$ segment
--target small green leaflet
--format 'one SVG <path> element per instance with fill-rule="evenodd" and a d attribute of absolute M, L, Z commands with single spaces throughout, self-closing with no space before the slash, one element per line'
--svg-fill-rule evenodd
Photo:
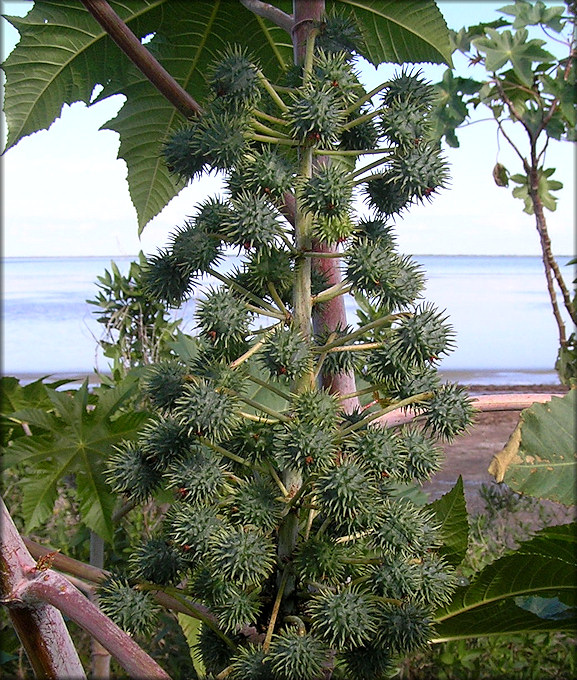
<path fill-rule="evenodd" d="M 512 64 L 514 72 L 524 84 L 530 87 L 533 81 L 533 66 L 535 62 L 540 63 L 555 59 L 553 55 L 541 47 L 546 42 L 538 39 L 528 40 L 528 30 L 520 29 L 513 34 L 507 30 L 500 33 L 496 29 L 487 28 L 486 32 L 488 37 L 479 38 L 473 41 L 476 48 L 485 54 L 485 64 L 487 71 L 496 72 L 509 62 Z"/>

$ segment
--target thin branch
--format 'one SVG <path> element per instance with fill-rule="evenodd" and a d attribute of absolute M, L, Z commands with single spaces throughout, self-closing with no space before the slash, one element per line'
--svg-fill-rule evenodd
<path fill-rule="evenodd" d="M 175 106 L 187 119 L 203 114 L 203 109 L 196 101 L 155 58 L 115 12 L 106 0 L 81 0 L 84 6 L 118 46 L 145 76 L 169 102 Z"/>
<path fill-rule="evenodd" d="M 274 6 L 261 0 L 240 0 L 241 4 L 253 13 L 264 18 L 269 20 L 284 30 L 290 35 L 294 24 L 293 17 Z"/>

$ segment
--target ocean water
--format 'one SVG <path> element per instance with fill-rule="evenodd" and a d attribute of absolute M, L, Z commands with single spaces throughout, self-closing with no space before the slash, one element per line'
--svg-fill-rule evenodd
<path fill-rule="evenodd" d="M 557 332 L 547 293 L 541 260 L 537 257 L 479 256 L 414 256 L 426 271 L 427 283 L 425 298 L 446 311 L 455 330 L 457 349 L 441 362 L 441 370 L 448 378 L 476 384 L 554 384 L 558 382 L 554 369 L 557 347 Z M 97 295 L 96 277 L 110 267 L 110 257 L 72 257 L 68 258 L 6 258 L 3 263 L 3 287 L 2 362 L 4 375 L 86 375 L 96 370 L 107 371 L 107 361 L 98 349 L 97 338 L 101 336 L 101 328 L 95 319 L 96 307 L 87 304 L 86 299 Z M 194 326 L 194 300 L 174 314 L 184 319 L 183 330 L 192 333 Z M 570 258 L 558 258 L 567 282 L 572 281 L 573 273 L 566 264 Z M 114 258 L 121 271 L 127 271 L 132 257 Z M 348 306 L 349 322 L 355 322 L 354 308 Z"/>

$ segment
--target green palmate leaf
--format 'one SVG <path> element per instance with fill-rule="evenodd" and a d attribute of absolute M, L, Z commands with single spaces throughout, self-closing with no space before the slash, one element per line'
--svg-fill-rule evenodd
<path fill-rule="evenodd" d="M 558 32 L 562 30 L 565 23 L 561 18 L 565 12 L 564 6 L 548 7 L 540 0 L 534 3 L 528 2 L 518 2 L 513 5 L 507 5 L 498 11 L 515 17 L 513 24 L 513 29 L 523 28 L 529 25 L 537 25 L 542 24 Z"/>
<path fill-rule="evenodd" d="M 487 28 L 486 33 L 488 37 L 479 38 L 473 41 L 474 46 L 486 55 L 485 60 L 486 69 L 491 72 L 496 72 L 509 62 L 512 64 L 514 72 L 525 85 L 531 86 L 533 79 L 533 64 L 554 60 L 554 56 L 541 48 L 545 41 L 537 39 L 528 40 L 528 30 L 520 29 L 513 34 L 507 30 L 500 33 L 496 29 Z"/>
<path fill-rule="evenodd" d="M 442 541 L 442 545 L 439 551 L 447 562 L 455 566 L 461 563 L 465 556 L 468 546 L 469 525 L 462 477 L 461 474 L 452 490 L 427 506 L 434 511 L 436 520 L 440 525 L 440 534 Z"/>
<path fill-rule="evenodd" d="M 339 0 L 333 4 L 338 12 L 341 8 L 350 8 L 363 36 L 365 47 L 362 55 L 375 65 L 382 63 L 424 62 L 443 63 L 452 66 L 452 51 L 447 27 L 443 17 L 435 2 L 428 0 L 413 0 L 409 3 L 400 3 L 395 0 Z"/>
<path fill-rule="evenodd" d="M 457 590 L 451 603 L 437 611 L 435 618 L 438 641 L 488 635 L 497 635 L 526 631 L 574 631 L 577 627 L 575 608 L 577 585 L 574 556 L 577 545 L 576 524 L 571 524 L 544 529 L 532 539 L 522 544 L 518 550 L 497 560 L 483 569 L 468 585 Z M 545 598 L 553 602 L 556 597 L 565 607 L 554 607 L 558 613 L 562 608 L 565 613 L 561 616 L 551 615 L 550 611 L 527 599 L 536 597 Z"/>
<path fill-rule="evenodd" d="M 470 102 L 465 100 L 465 96 L 470 97 L 481 90 L 482 84 L 472 79 L 459 77 L 455 77 L 452 71 L 447 69 L 443 75 L 442 81 L 434 85 L 437 97 L 433 120 L 435 125 L 434 137 L 440 140 L 444 135 L 450 147 L 459 148 L 459 142 L 454 131 L 469 117 L 469 110 L 468 106 Z"/>
<path fill-rule="evenodd" d="M 112 540 L 113 530 L 111 516 L 115 499 L 102 480 L 102 464 L 121 440 L 135 437 L 139 428 L 148 417 L 146 412 L 131 412 L 119 415 L 119 409 L 136 388 L 134 382 L 128 381 L 117 388 L 101 391 L 101 397 L 96 401 L 89 396 L 87 381 L 78 390 L 68 393 L 52 391 L 49 395 L 54 413 L 45 415 L 41 409 L 29 409 L 13 414 L 14 418 L 28 417 L 47 433 L 16 439 L 5 456 L 5 465 L 21 464 L 34 471 L 31 475 L 24 474 L 22 482 L 23 512 L 28 531 L 40 525 L 52 515 L 54 503 L 58 494 L 58 485 L 66 475 L 74 475 L 82 520 L 91 529 L 108 541 Z"/>
<path fill-rule="evenodd" d="M 550 168 L 544 170 L 538 169 L 538 195 L 542 202 L 545 208 L 551 211 L 555 211 L 557 206 L 557 197 L 551 194 L 551 191 L 557 191 L 563 188 L 563 184 L 556 180 L 549 179 L 556 169 Z M 510 177 L 510 180 L 519 185 L 513 189 L 512 194 L 515 198 L 520 198 L 525 203 L 524 212 L 530 214 L 534 214 L 534 205 L 529 191 L 528 176 L 521 174 L 515 174 Z"/>
<path fill-rule="evenodd" d="M 543 404 L 536 404 L 522 412 L 520 423 L 505 448 L 495 456 L 489 469 L 499 483 L 504 481 L 516 492 L 560 502 L 566 505 L 575 505 L 575 483 L 577 479 L 577 453 L 575 443 L 575 429 L 576 389 L 561 398 L 554 397 L 550 402 Z"/>

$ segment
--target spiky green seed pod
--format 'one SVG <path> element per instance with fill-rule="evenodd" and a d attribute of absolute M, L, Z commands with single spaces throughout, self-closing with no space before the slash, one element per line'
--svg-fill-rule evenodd
<path fill-rule="evenodd" d="M 199 272 L 204 273 L 219 262 L 223 257 L 220 239 L 215 235 L 206 232 L 194 222 L 186 221 L 184 226 L 178 229 L 171 237 L 171 247 L 174 258 L 193 273 Z"/>
<path fill-rule="evenodd" d="M 386 309 L 391 311 L 395 309 L 407 309 L 420 297 L 425 286 L 425 277 L 423 268 L 410 256 L 400 256 L 395 254 L 390 258 L 388 276 L 384 283 L 381 283 L 380 290 L 376 296 L 379 300 L 379 304 Z"/>
<path fill-rule="evenodd" d="M 440 380 L 437 369 L 430 367 L 430 363 L 422 366 L 417 367 L 410 378 L 399 383 L 391 392 L 392 396 L 401 400 L 407 398 L 423 393 L 433 392 L 439 388 Z"/>
<path fill-rule="evenodd" d="M 420 200 L 427 199 L 438 189 L 446 186 L 448 175 L 447 162 L 440 154 L 439 149 L 435 143 L 421 142 L 411 147 L 405 154 L 393 158 L 388 174 L 393 182 L 398 185 L 401 192 L 406 191 L 410 197 Z"/>
<path fill-rule="evenodd" d="M 351 451 L 355 458 L 362 460 L 364 465 L 374 474 L 377 479 L 390 479 L 399 481 L 405 477 L 405 467 L 399 439 L 395 433 L 384 428 L 370 427 L 361 433 L 356 435 L 351 441 Z"/>
<path fill-rule="evenodd" d="M 272 376 L 283 376 L 289 379 L 295 379 L 307 371 L 311 364 L 311 355 L 309 345 L 298 331 L 288 328 L 277 328 L 268 338 L 259 355 L 259 361 Z"/>
<path fill-rule="evenodd" d="M 141 445 L 130 441 L 126 441 L 116 448 L 116 452 L 109 458 L 107 466 L 106 479 L 113 491 L 137 502 L 142 502 L 149 498 L 157 489 L 160 484 L 159 474 L 147 460 Z"/>
<path fill-rule="evenodd" d="M 363 219 L 359 221 L 356 227 L 356 231 L 359 239 L 365 238 L 369 241 L 377 241 L 382 249 L 393 251 L 396 247 L 396 239 L 392 226 L 386 222 L 386 219 L 377 217 L 370 219 Z"/>
<path fill-rule="evenodd" d="M 417 566 L 419 581 L 415 596 L 416 600 L 422 604 L 434 607 L 438 607 L 449 602 L 458 584 L 458 579 L 454 568 L 441 558 L 433 555 L 427 555 Z"/>
<path fill-rule="evenodd" d="M 383 282 L 389 274 L 391 267 L 392 252 L 387 243 L 374 242 L 362 237 L 347 250 L 345 261 L 347 266 L 346 276 L 356 289 L 368 295 L 377 295 L 382 288 Z"/>
<path fill-rule="evenodd" d="M 295 396 L 292 405 L 292 412 L 293 418 L 302 422 L 318 425 L 326 429 L 333 428 L 337 426 L 341 409 L 341 404 L 336 396 L 323 389 L 307 389 Z"/>
<path fill-rule="evenodd" d="M 293 102 L 289 107 L 287 116 L 292 132 L 293 137 L 300 143 L 325 148 L 330 148 L 338 144 L 338 139 L 344 120 L 344 113 L 331 86 L 326 86 L 318 90 L 311 87 L 306 87 L 293 97 Z"/>
<path fill-rule="evenodd" d="M 396 176 L 389 171 L 370 177 L 364 184 L 365 199 L 369 206 L 384 215 L 389 216 L 400 214 L 411 202 L 412 195 L 408 186 L 404 185 L 396 180 Z"/>
<path fill-rule="evenodd" d="M 366 472 L 360 464 L 350 460 L 345 460 L 338 466 L 327 471 L 318 478 L 315 485 L 315 498 L 321 514 L 331 517 L 337 526 L 345 529 L 351 533 L 367 526 L 378 511 L 379 498 Z"/>
<path fill-rule="evenodd" d="M 153 299 L 163 301 L 170 307 L 178 307 L 189 297 L 191 286 L 191 269 L 187 266 L 183 266 L 182 262 L 176 259 L 173 254 L 166 250 L 159 250 L 157 255 L 149 257 L 142 271 L 142 283 L 145 294 Z"/>
<path fill-rule="evenodd" d="M 430 548 L 432 542 L 431 531 L 434 527 L 434 523 L 428 511 L 419 508 L 409 501 L 398 499 L 384 499 L 380 508 L 379 516 L 370 540 L 375 549 L 382 551 L 384 555 L 389 557 L 398 556 L 402 558 L 421 555 L 426 550 Z"/>
<path fill-rule="evenodd" d="M 404 149 L 408 149 L 418 144 L 430 136 L 430 124 L 423 115 L 421 106 L 413 100 L 408 101 L 398 101 L 382 112 L 380 119 L 380 126 L 382 134 L 392 143 L 398 145 Z"/>
<path fill-rule="evenodd" d="M 236 400 L 233 396 L 217 390 L 205 381 L 200 380 L 195 383 L 186 385 L 183 392 L 183 396 L 178 400 L 174 416 L 187 427 L 190 434 L 194 435 L 203 436 L 215 442 L 228 438 L 238 422 L 238 416 L 236 412 Z"/>
<path fill-rule="evenodd" d="M 229 361 L 217 359 L 217 355 L 209 352 L 205 352 L 206 345 L 200 345 L 198 356 L 191 363 L 191 371 L 196 377 L 204 380 L 209 383 L 218 391 L 232 391 L 238 394 L 242 393 L 246 387 L 246 379 L 247 379 L 245 367 L 241 365 L 235 369 L 230 367 Z M 230 343 L 234 348 L 238 349 L 247 343 Z"/>
<path fill-rule="evenodd" d="M 355 124 L 355 125 L 342 131 L 339 138 L 339 149 L 344 150 L 371 150 L 377 148 L 380 140 L 380 132 L 374 120 L 365 120 Z M 351 123 L 369 112 L 365 107 L 352 113 L 347 116 L 346 123 Z"/>
<path fill-rule="evenodd" d="M 383 307 L 390 310 L 407 308 L 418 298 L 424 287 L 424 276 L 422 268 L 409 256 L 402 257 L 391 251 L 386 244 L 362 238 L 348 250 L 346 257 L 347 267 L 346 271 L 347 279 L 352 283 L 353 287 L 373 298 L 377 298 Z"/>
<path fill-rule="evenodd" d="M 248 647 L 240 647 L 237 655 L 234 659 L 231 665 L 231 672 L 230 676 L 231 680 L 269 680 L 271 676 L 267 657 L 262 647 L 249 643 Z"/>
<path fill-rule="evenodd" d="M 227 185 L 232 196 L 236 198 L 242 189 L 259 194 L 268 199 L 282 199 L 284 194 L 292 189 L 295 173 L 293 165 L 289 160 L 272 148 L 264 147 L 260 152 L 254 151 L 245 155 L 241 164 L 228 176 Z"/>
<path fill-rule="evenodd" d="M 393 669 L 394 665 L 390 653 L 386 647 L 377 645 L 363 645 L 350 650 L 345 650 L 342 654 L 342 659 L 347 672 L 346 678 L 352 680 L 383 680 L 390 677 L 390 673 Z"/>
<path fill-rule="evenodd" d="M 214 234 L 220 237 L 225 236 L 225 231 L 223 226 L 230 217 L 233 210 L 228 203 L 223 201 L 218 198 L 209 198 L 197 205 L 197 211 L 193 219 L 196 227 L 207 234 Z"/>
<path fill-rule="evenodd" d="M 200 632 L 196 643 L 193 648 L 199 655 L 207 672 L 216 675 L 224 669 L 229 666 L 234 652 L 228 644 L 215 632 L 205 624 L 200 623 Z"/>
<path fill-rule="evenodd" d="M 237 528 L 226 531 L 222 530 L 213 535 L 210 544 L 210 549 L 207 555 L 212 573 L 216 574 L 243 587 L 262 583 L 270 573 L 274 566 L 276 559 L 274 546 L 269 538 L 250 529 Z"/>
<path fill-rule="evenodd" d="M 207 161 L 205 154 L 200 148 L 198 139 L 199 121 L 190 126 L 177 131 L 165 144 L 163 148 L 163 152 L 167 167 L 171 173 L 173 173 L 183 180 L 190 181 L 203 172 Z"/>
<path fill-rule="evenodd" d="M 179 551 L 163 538 L 159 537 L 146 540 L 137 547 L 130 558 L 130 564 L 135 578 L 161 585 L 174 584 L 181 578 L 181 574 L 186 565 Z"/>
<path fill-rule="evenodd" d="M 232 633 L 240 631 L 244 627 L 250 626 L 255 624 L 262 608 L 263 604 L 257 590 L 242 590 L 228 583 L 226 587 L 219 597 L 211 606 L 218 620 L 220 628 L 227 633 Z"/>
<path fill-rule="evenodd" d="M 386 106 L 392 106 L 399 102 L 412 102 L 421 106 L 424 113 L 433 105 L 435 97 L 435 92 L 434 87 L 423 79 L 421 70 L 414 71 L 410 71 L 403 69 L 400 73 L 396 74 L 385 89 L 382 95 L 382 103 Z"/>
<path fill-rule="evenodd" d="M 408 598 L 414 598 L 419 591 L 421 578 L 419 568 L 416 563 L 408 560 L 399 559 L 398 557 L 386 557 L 370 574 L 370 581 L 371 586 L 380 597 L 404 600 Z"/>
<path fill-rule="evenodd" d="M 310 600 L 307 610 L 311 617 L 312 630 L 333 647 L 349 649 L 360 645 L 370 640 L 375 632 L 375 616 L 376 604 L 374 599 L 368 594 L 353 588 L 335 591 L 324 589 Z"/>
<path fill-rule="evenodd" d="M 244 482 L 238 486 L 228 500 L 231 521 L 238 526 L 251 525 L 266 533 L 272 531 L 278 524 L 287 505 L 278 499 L 278 490 L 267 479 L 257 479 Z"/>
<path fill-rule="evenodd" d="M 406 477 L 405 481 L 411 481 L 422 482 L 426 481 L 436 472 L 440 469 L 444 460 L 444 451 L 431 439 L 424 434 L 422 430 L 411 427 L 404 427 L 399 436 L 401 449 L 405 459 L 405 471 Z"/>
<path fill-rule="evenodd" d="M 302 185 L 299 196 L 304 209 L 314 214 L 329 217 L 336 217 L 347 214 L 352 194 L 352 183 L 348 174 L 336 165 L 324 163 L 316 170 L 315 174 Z"/>
<path fill-rule="evenodd" d="M 205 446 L 197 444 L 191 446 L 189 457 L 181 461 L 176 461 L 170 465 L 164 476 L 168 487 L 174 489 L 178 497 L 193 505 L 199 505 L 209 501 L 218 495 L 225 480 L 220 459 L 212 450 Z"/>
<path fill-rule="evenodd" d="M 139 443 L 146 461 L 154 470 L 162 472 L 174 461 L 183 459 L 188 454 L 192 441 L 185 426 L 180 422 L 171 417 L 167 417 L 148 423 L 139 436 Z"/>
<path fill-rule="evenodd" d="M 234 431 L 233 438 L 225 443 L 225 447 L 230 451 L 251 462 L 258 463 L 265 461 L 271 461 L 273 456 L 273 440 L 276 430 L 268 423 L 243 420 L 239 426 Z"/>
<path fill-rule="evenodd" d="M 309 634 L 302 634 L 292 629 L 273 636 L 269 650 L 269 663 L 274 680 L 317 680 L 320 676 L 321 671 L 328 658 L 328 649 L 321 641 Z"/>
<path fill-rule="evenodd" d="M 149 593 L 132 588 L 126 578 L 111 575 L 98 585 L 97 591 L 98 597 L 98 605 L 101 611 L 126 632 L 131 635 L 146 636 L 153 632 L 157 625 L 157 619 L 160 609 Z"/>
<path fill-rule="evenodd" d="M 237 111 L 253 107 L 257 104 L 261 96 L 257 67 L 252 61 L 245 50 L 236 45 L 227 48 L 219 61 L 212 66 L 209 73 L 208 82 L 214 96 L 222 102 L 225 107 L 233 111 Z"/>
<path fill-rule="evenodd" d="M 397 393 L 418 374 L 419 367 L 410 362 L 403 356 L 392 345 L 378 348 L 368 353 L 363 370 L 363 374 L 367 381 L 377 386 L 386 393 Z"/>
<path fill-rule="evenodd" d="M 248 333 L 251 316 L 247 310 L 243 300 L 233 296 L 225 286 L 218 289 L 208 291 L 203 299 L 198 303 L 195 314 L 199 327 L 208 340 L 214 344 L 220 343 L 226 346 L 232 342 L 244 341 Z"/>
<path fill-rule="evenodd" d="M 281 227 L 275 212 L 264 198 L 241 190 L 237 198 L 231 200 L 232 211 L 222 224 L 227 237 L 231 243 L 247 248 L 273 246 L 281 232 Z"/>
<path fill-rule="evenodd" d="M 342 101 L 343 105 L 347 106 L 357 99 L 364 93 L 357 74 L 349 62 L 347 53 L 342 51 L 338 52 L 326 51 L 320 48 L 316 51 L 312 75 L 313 86 L 317 89 L 328 87 L 332 89 L 336 97 Z"/>
<path fill-rule="evenodd" d="M 211 169 L 228 170 L 235 166 L 242 158 L 248 147 L 246 136 L 249 130 L 248 120 L 245 116 L 230 112 L 213 105 L 211 109 L 202 116 L 196 135 L 198 145 L 200 150 L 210 161 Z"/>
<path fill-rule="evenodd" d="M 447 383 L 435 391 L 432 398 L 425 403 L 423 413 L 426 419 L 424 426 L 437 436 L 450 442 L 457 435 L 465 431 L 471 425 L 475 411 L 471 399 L 464 388 L 457 384 Z"/>
<path fill-rule="evenodd" d="M 273 286 L 285 304 L 290 304 L 293 281 L 293 268 L 291 256 L 287 251 L 273 246 L 264 246 L 251 255 L 250 259 L 245 263 L 244 268 L 240 276 L 235 278 L 243 287 L 265 299 L 270 299 L 270 293 L 269 284 Z"/>
<path fill-rule="evenodd" d="M 363 42 L 362 36 L 355 22 L 348 17 L 332 13 L 324 17 L 319 27 L 319 34 L 316 40 L 316 47 L 327 52 L 343 52 L 350 58 L 353 52 L 360 52 Z"/>
<path fill-rule="evenodd" d="M 378 638 L 380 643 L 389 647 L 393 653 L 408 653 L 414 651 L 427 644 L 433 633 L 431 612 L 429 608 L 409 602 L 400 605 L 384 603 L 378 611 Z"/>
<path fill-rule="evenodd" d="M 342 558 L 347 554 L 346 546 L 342 543 L 337 543 L 330 536 L 322 535 L 318 537 L 310 537 L 307 541 L 303 541 L 298 549 L 295 561 L 295 569 L 303 581 L 338 583 L 342 581 L 346 573 L 346 565 Z"/>
<path fill-rule="evenodd" d="M 296 421 L 290 424 L 275 437 L 274 442 L 275 454 L 280 467 L 284 469 L 288 468 L 302 472 L 310 472 L 326 470 L 333 465 L 336 457 L 337 449 L 334 437 L 334 431 L 324 429 L 316 425 Z"/>
<path fill-rule="evenodd" d="M 333 216 L 319 215 L 314 218 L 312 228 L 313 237 L 321 243 L 332 245 L 341 243 L 350 237 L 354 231 L 355 225 L 348 212 L 343 212 L 342 214 Z"/>
<path fill-rule="evenodd" d="M 191 505 L 186 502 L 179 502 L 170 509 L 166 519 L 168 534 L 175 544 L 183 550 L 187 560 L 200 560 L 207 552 L 211 538 L 217 531 L 222 529 L 224 525 L 223 520 L 218 516 L 215 507 L 199 507 Z"/>
<path fill-rule="evenodd" d="M 182 392 L 186 381 L 187 370 L 185 366 L 175 361 L 163 361 L 149 368 L 144 384 L 144 393 L 151 401 L 154 407 L 160 410 L 169 410 L 173 409 L 178 398 L 182 396 Z"/>

